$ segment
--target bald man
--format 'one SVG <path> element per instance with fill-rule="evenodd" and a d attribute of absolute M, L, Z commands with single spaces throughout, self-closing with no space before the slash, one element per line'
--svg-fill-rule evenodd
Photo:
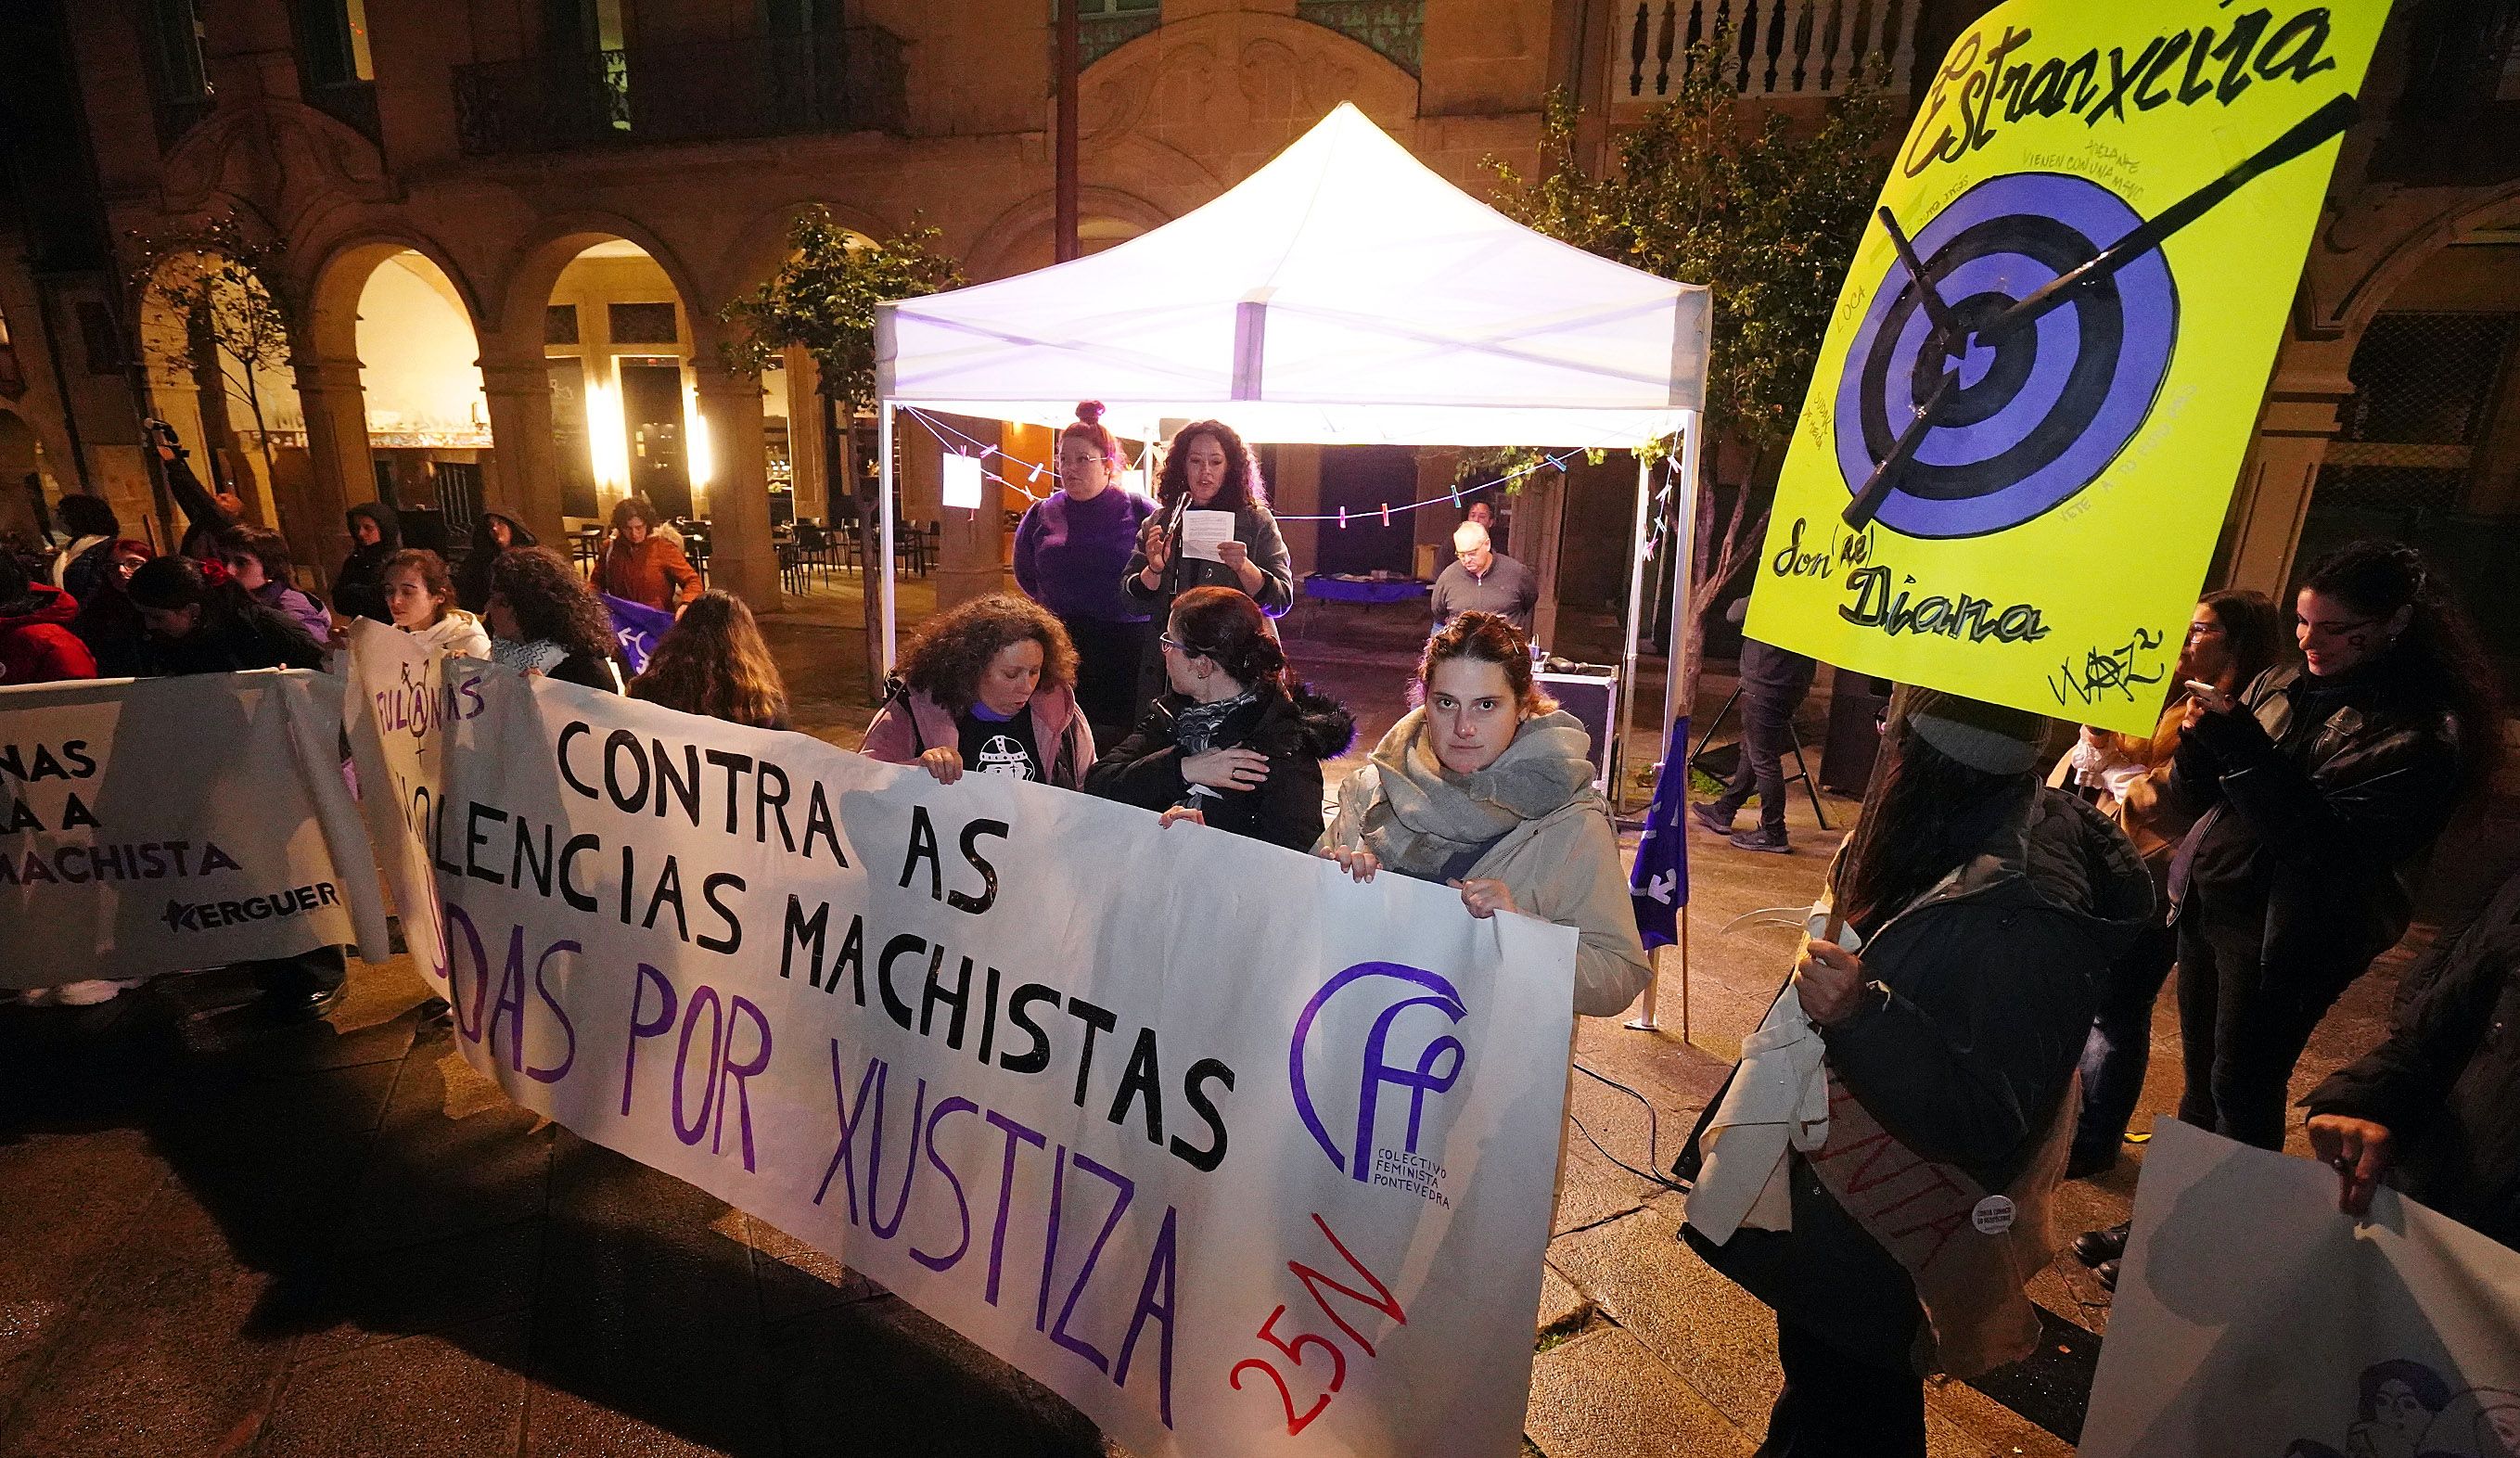
<path fill-rule="evenodd" d="M 1537 595 L 1537 579 L 1526 566 L 1494 550 L 1487 528 L 1474 522 L 1465 522 L 1456 528 L 1453 538 L 1458 560 L 1438 576 L 1431 595 L 1431 607 L 1437 630 L 1460 613 L 1478 611 L 1504 615 L 1522 635 L 1529 636 Z"/>

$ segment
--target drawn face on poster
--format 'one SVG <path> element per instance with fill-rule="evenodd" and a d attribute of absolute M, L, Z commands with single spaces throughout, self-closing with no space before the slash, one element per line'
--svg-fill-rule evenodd
<path fill-rule="evenodd" d="M 1926 89 L 1847 277 L 1786 461 L 1747 628 L 1753 636 L 1852 668 L 2106 727 L 2144 731 L 2159 711 L 2254 421 L 2335 151 L 2386 9 L 2291 3 L 2239 12 L 2211 0 L 2136 0 L 2100 7 L 2061 0 L 2012 0 L 1962 33 Z"/>

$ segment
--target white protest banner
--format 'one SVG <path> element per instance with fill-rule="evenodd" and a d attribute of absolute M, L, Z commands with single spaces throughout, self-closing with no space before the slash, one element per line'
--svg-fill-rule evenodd
<path fill-rule="evenodd" d="M 1136 1453 L 1508 1455 L 1517 1451 L 1571 1030 L 1572 931 L 1514 916 L 1473 921 L 1453 892 L 1391 875 L 1358 888 L 1326 861 L 1058 790 L 973 773 L 952 787 L 793 735 L 751 730 L 490 667 L 444 720 L 446 781 L 427 839 L 446 920 L 446 981 L 466 1053 L 526 1108 L 704 1189 L 836 1256 L 1061 1392 Z"/>
<path fill-rule="evenodd" d="M 2338 1212 L 2336 1172 L 2314 1162 L 2257 1151 L 2164 1117 L 2146 1153 L 2132 1232 L 2079 1451 L 2086 1458 L 2520 1458 L 2520 1254 L 2384 1187 L 2362 1222 Z"/>
<path fill-rule="evenodd" d="M 444 785 L 442 727 L 448 718 L 477 705 L 477 681 L 488 665 L 475 661 L 451 659 L 388 624 L 359 617 L 350 624 L 345 671 L 348 699 L 343 709 L 359 784 L 359 802 L 379 868 L 400 915 L 406 944 L 416 964 L 428 972 L 443 967 L 442 920 L 425 840 L 434 798 Z"/>
<path fill-rule="evenodd" d="M 338 752 L 342 721 L 340 680 L 317 673 L 284 671 L 34 685 L 0 692 L 0 986 L 33 987 L 91 978 L 131 978 L 293 954 L 328 944 L 358 943 L 372 960 L 385 956 L 385 927 L 368 848 Z"/>

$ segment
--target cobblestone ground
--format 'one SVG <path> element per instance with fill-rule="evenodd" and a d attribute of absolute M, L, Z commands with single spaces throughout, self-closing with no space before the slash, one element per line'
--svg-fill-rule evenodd
<path fill-rule="evenodd" d="M 0 1458 L 224 1454 L 1102 1454 L 1094 1427 L 1048 1391 L 859 1277 L 722 1203 L 518 1111 L 461 1062 L 445 1025 L 422 1017 L 423 983 L 403 961 L 354 971 L 351 995 L 325 1023 L 207 1057 L 177 1046 L 186 1013 L 236 993 L 216 976 L 169 980 L 93 1010 L 0 1008 Z M 1831 843 L 1798 800 L 1793 857 L 1748 855 L 1696 837 L 1689 971 L 1666 964 L 1656 1033 L 1598 1019 L 1584 1025 L 1568 1135 L 1571 1151 L 1540 1304 L 1526 1448 L 1555 1458 L 1749 1454 L 1778 1383 L 1768 1315 L 1678 1244 L 1679 1197 L 1630 1170 L 1663 1167 L 1777 986 L 1790 940 L 1781 930 L 1723 930 L 1748 911 L 1808 902 Z M 2066 1454 L 2106 1298 L 2068 1257 L 2034 1284 L 2059 1348 L 2028 1379 L 1930 1394 L 1936 1454 Z M 853 600 L 821 592 L 767 623 L 807 731 L 851 746 L 869 711 Z M 1301 622 L 1294 653 L 1312 678 L 1358 706 L 1369 741 L 1396 716 L 1416 620 L 1367 614 Z M 2374 1041 L 2404 950 L 2360 982 L 2322 1027 L 2295 1082 L 2301 1087 Z M 2067 1232 L 2124 1216 L 2142 1156 L 2136 1148 L 2116 1172 L 2066 1187 L 2060 1215 Z M 2145 1119 L 2177 1099 L 2177 1026 L 2164 1002 Z M 2516 843 L 2506 817 L 2471 843 Z M 1853 806 L 1829 800 L 1830 823 L 1841 831 Z"/>

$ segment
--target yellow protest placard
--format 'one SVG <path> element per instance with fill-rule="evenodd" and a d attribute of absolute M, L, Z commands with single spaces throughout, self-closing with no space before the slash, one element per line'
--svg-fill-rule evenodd
<path fill-rule="evenodd" d="M 2387 11 L 2385 0 L 2311 5 L 2282 0 L 2014 0 L 1988 13 L 1956 41 L 1928 87 L 1879 198 L 1897 229 L 1875 214 L 1851 266 L 1783 468 L 1746 628 L 1752 636 L 1848 668 L 2126 731 L 2153 727 L 2242 460 L 2337 149 Z"/>

